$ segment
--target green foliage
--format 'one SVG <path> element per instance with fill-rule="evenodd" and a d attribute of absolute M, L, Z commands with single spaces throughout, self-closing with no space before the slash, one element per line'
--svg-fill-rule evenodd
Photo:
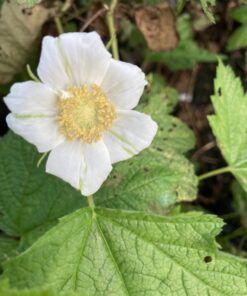
<path fill-rule="evenodd" d="M 238 7 L 231 11 L 230 15 L 232 18 L 240 23 L 245 24 L 247 24 L 247 5 L 243 5 L 239 7 Z"/>
<path fill-rule="evenodd" d="M 157 211 L 161 212 L 169 206 L 180 201 L 190 201 L 195 199 L 197 195 L 197 179 L 194 173 L 194 168 L 185 157 L 171 150 L 166 150 L 163 152 L 149 151 L 141 154 L 126 162 L 122 162 L 116 166 L 108 179 L 99 191 L 95 194 L 95 200 L 97 205 L 115 208 L 134 210 L 142 210 Z"/>
<path fill-rule="evenodd" d="M 211 8 L 216 5 L 216 0 L 200 0 L 202 7 L 205 13 L 209 19 L 212 23 L 215 23 L 215 19 L 212 13 Z"/>
<path fill-rule="evenodd" d="M 236 50 L 242 48 L 246 48 L 247 46 L 247 5 L 243 5 L 243 6 L 238 7 L 231 12 L 230 14 L 233 19 L 241 23 L 242 25 L 234 31 L 232 35 L 230 37 L 227 42 L 227 50 L 231 51 Z"/>
<path fill-rule="evenodd" d="M 158 62 L 166 65 L 173 71 L 192 68 L 196 63 L 201 62 L 213 62 L 217 60 L 217 55 L 206 50 L 198 46 L 193 39 L 193 34 L 191 25 L 190 16 L 185 14 L 177 18 L 177 30 L 180 36 L 180 40 L 177 46 L 174 50 L 163 52 L 156 52 L 149 50 L 146 51 L 145 57 L 146 61 L 151 62 Z"/>
<path fill-rule="evenodd" d="M 1 192 L 0 207 L 2 215 L 0 217 L 0 229 L 11 235 L 20 236 L 24 237 L 29 236 L 28 240 L 35 238 L 42 234 L 49 226 L 54 224 L 58 218 L 85 204 L 84 199 L 79 193 L 63 182 L 56 178 L 43 172 L 45 167 L 37 168 L 37 163 L 40 157 L 33 146 L 27 143 L 19 137 L 9 132 L 9 134 L 0 139 L 0 182 Z"/>
<path fill-rule="evenodd" d="M 51 284 L 60 291 L 81 291 L 88 295 L 168 295 L 243 295 L 247 293 L 247 275 L 246 262 L 221 254 L 217 250 L 214 238 L 222 228 L 222 221 L 214 216 L 197 213 L 192 213 L 169 217 L 165 217 L 149 215 L 143 213 L 118 211 L 102 209 L 82 209 L 62 218 L 61 222 L 41 238 L 27 251 L 18 257 L 11 259 L 5 263 L 5 274 L 13 287 L 24 288 L 40 287 Z"/>
<path fill-rule="evenodd" d="M 209 121 L 218 144 L 225 159 L 229 165 L 229 171 L 231 171 L 247 193 L 247 139 L 246 135 L 247 131 L 247 96 L 243 90 L 240 79 L 236 77 L 230 67 L 224 65 L 220 62 L 217 69 L 217 75 L 215 81 L 215 93 L 211 98 L 216 114 L 208 117 Z"/>
<path fill-rule="evenodd" d="M 228 40 L 227 46 L 227 50 L 231 51 L 236 50 L 242 48 L 246 48 L 247 46 L 247 25 L 242 25 L 244 26 L 241 26 L 237 29 L 234 32 Z"/>
<path fill-rule="evenodd" d="M 174 110 L 178 100 L 178 94 L 176 90 L 172 88 L 165 85 L 164 80 L 160 76 L 154 75 L 149 75 L 148 78 L 150 82 L 150 87 L 142 98 L 141 102 L 138 107 L 139 111 L 149 114 L 158 124 L 159 127 L 158 132 L 152 144 L 151 148 L 161 151 L 165 149 L 171 149 L 176 151 L 179 153 L 184 153 L 194 148 L 195 142 L 195 138 L 193 132 L 181 121 L 177 118 L 173 116 L 167 115 Z"/>
<path fill-rule="evenodd" d="M 2 262 L 3 262 L 9 258 L 18 254 L 17 250 L 18 244 L 19 246 L 19 241 L 13 238 L 9 238 L 5 236 L 1 235 L 0 238 L 0 268 L 1 270 L 1 266 Z"/>

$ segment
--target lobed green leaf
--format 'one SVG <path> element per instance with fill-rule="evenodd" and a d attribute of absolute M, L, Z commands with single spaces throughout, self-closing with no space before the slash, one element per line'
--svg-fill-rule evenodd
<path fill-rule="evenodd" d="M 211 97 L 215 112 L 215 115 L 209 116 L 208 119 L 214 134 L 216 136 L 217 142 L 225 159 L 229 165 L 229 171 L 231 171 L 237 179 L 246 192 L 247 190 L 247 115 L 247 96 L 244 92 L 240 79 L 235 76 L 232 70 L 229 66 L 224 66 L 222 62 L 220 62 L 217 68 L 217 73 L 215 81 L 215 94 Z"/>
<path fill-rule="evenodd" d="M 37 168 L 37 163 L 40 157 L 35 148 L 17 136 L 12 133 L 8 133 L 7 135 L 0 139 L 0 185 L 1 189 L 0 208 L 1 215 L 0 218 L 0 229 L 10 235 L 26 237 L 29 242 L 38 237 L 52 225 L 54 225 L 59 217 L 63 216 L 80 207 L 85 205 L 84 197 L 78 192 L 65 183 L 54 177 L 45 173 L 44 167 Z"/>
<path fill-rule="evenodd" d="M 70 291 L 83 292 L 87 295 L 130 295 L 134 296 L 149 295 L 188 295 L 192 296 L 205 295 L 245 295 L 247 291 L 247 276 L 246 261 L 222 254 L 218 252 L 214 238 L 219 232 L 222 226 L 222 221 L 214 216 L 197 213 L 192 213 L 169 217 L 156 216 L 143 213 L 100 209 L 81 209 L 63 218 L 59 224 L 49 231 L 37 241 L 23 254 L 6 262 L 4 275 L 8 278 L 11 286 L 21 289 L 26 288 L 36 288 L 51 284 L 59 291 Z"/>

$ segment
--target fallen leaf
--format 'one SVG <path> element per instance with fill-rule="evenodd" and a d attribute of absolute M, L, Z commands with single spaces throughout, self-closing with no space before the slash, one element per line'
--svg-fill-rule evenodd
<path fill-rule="evenodd" d="M 24 68 L 34 48 L 40 34 L 43 24 L 51 17 L 54 12 L 54 8 L 46 8 L 41 5 L 35 5 L 31 9 L 19 4 L 15 1 L 11 0 L 4 2 L 1 9 L 0 24 L 0 84 L 4 84 L 10 81 L 14 75 L 24 70 Z"/>
<path fill-rule="evenodd" d="M 147 6 L 139 8 L 135 11 L 135 17 L 136 23 L 140 31 L 141 31 L 145 38 L 149 48 L 158 51 L 174 49 L 178 42 L 178 36 L 176 30 L 176 22 L 175 17 L 172 10 L 168 4 L 164 3 L 156 6 Z"/>

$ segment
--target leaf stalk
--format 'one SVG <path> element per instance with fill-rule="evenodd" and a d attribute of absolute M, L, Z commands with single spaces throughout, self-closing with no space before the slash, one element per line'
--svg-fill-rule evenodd
<path fill-rule="evenodd" d="M 93 195 L 89 195 L 91 196 L 87 196 L 87 199 L 89 207 L 93 209 L 95 208 L 95 203 L 94 202 Z"/>
<path fill-rule="evenodd" d="M 231 168 L 228 166 L 226 167 L 225 167 L 211 171 L 212 172 L 208 172 L 199 176 L 198 175 L 198 180 L 200 181 L 205 179 L 210 178 L 217 175 L 225 173 L 231 172 Z"/>

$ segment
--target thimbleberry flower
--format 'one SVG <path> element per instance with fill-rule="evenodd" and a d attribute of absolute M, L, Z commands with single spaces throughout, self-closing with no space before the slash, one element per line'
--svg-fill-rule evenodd
<path fill-rule="evenodd" d="M 91 33 L 69 33 L 63 34 L 56 38 L 48 36 L 43 39 L 41 55 L 37 71 L 41 82 L 29 81 L 14 84 L 5 101 L 11 112 L 7 117 L 8 126 L 17 134 L 36 146 L 39 152 L 50 152 L 46 165 L 46 171 L 64 180 L 87 196 L 97 191 L 112 170 L 112 164 L 132 157 L 150 145 L 157 131 L 157 125 L 148 115 L 132 110 L 138 103 L 146 84 L 144 73 L 138 67 L 128 63 L 114 60 L 104 46 L 99 36 L 95 31 Z"/>

